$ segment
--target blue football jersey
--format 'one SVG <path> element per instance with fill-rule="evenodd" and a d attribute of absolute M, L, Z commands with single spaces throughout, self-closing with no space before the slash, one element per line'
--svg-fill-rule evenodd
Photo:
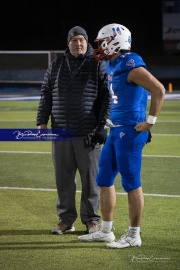
<path fill-rule="evenodd" d="M 146 65 L 141 57 L 137 53 L 131 52 L 123 53 L 112 62 L 107 61 L 106 66 L 106 72 L 108 75 L 108 86 L 110 94 L 112 98 L 112 103 L 110 113 L 110 118 L 114 124 L 135 125 L 138 123 L 146 120 L 146 112 L 148 97 L 148 91 L 142 87 L 131 82 L 128 82 L 127 79 L 128 73 L 133 69 L 138 67 L 142 67 L 146 68 Z"/>

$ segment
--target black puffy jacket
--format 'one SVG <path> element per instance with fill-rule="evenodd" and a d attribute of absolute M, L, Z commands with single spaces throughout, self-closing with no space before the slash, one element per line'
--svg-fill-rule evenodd
<path fill-rule="evenodd" d="M 60 56 L 53 60 L 50 66 L 46 71 L 41 89 L 41 95 L 37 115 L 37 127 L 41 124 L 48 124 L 49 119 L 51 116 L 51 128 L 61 128 L 73 131 L 73 135 L 80 136 L 86 135 L 89 133 L 95 128 L 100 120 L 106 119 L 109 117 L 110 97 L 107 87 L 107 76 L 105 73 L 105 61 L 96 61 L 93 56 L 93 48 L 89 43 L 86 55 L 81 55 L 77 58 L 71 55 L 68 49 Z"/>

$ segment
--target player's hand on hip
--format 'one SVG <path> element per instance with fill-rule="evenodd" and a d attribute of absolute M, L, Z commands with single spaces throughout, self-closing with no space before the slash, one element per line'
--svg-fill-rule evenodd
<path fill-rule="evenodd" d="M 134 128 L 137 132 L 141 132 L 139 131 L 144 132 L 149 131 L 151 129 L 152 125 L 147 123 L 146 121 L 142 122 L 141 122 L 137 124 Z"/>

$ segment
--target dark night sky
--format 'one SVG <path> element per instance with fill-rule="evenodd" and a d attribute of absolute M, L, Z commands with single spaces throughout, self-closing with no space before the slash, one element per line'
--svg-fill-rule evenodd
<path fill-rule="evenodd" d="M 147 53 L 150 51 L 155 53 L 161 53 L 162 49 L 162 2 L 161 0 L 152 1 L 143 1 L 144 3 L 140 4 L 142 1 L 124 1 L 114 4 L 109 1 L 109 4 L 97 4 L 96 6 L 93 2 L 91 6 L 89 2 L 80 3 L 70 2 L 64 3 L 62 8 L 60 1 L 49 1 L 49 4 L 45 4 L 45 1 L 27 1 L 1 0 L 1 15 L 0 19 L 1 31 L 1 35 L 0 50 L 64 50 L 66 47 L 67 34 L 70 28 L 76 25 L 79 25 L 85 28 L 88 34 L 90 43 L 94 46 L 93 42 L 100 28 L 109 23 L 119 23 L 125 25 L 132 33 L 132 50 Z"/>

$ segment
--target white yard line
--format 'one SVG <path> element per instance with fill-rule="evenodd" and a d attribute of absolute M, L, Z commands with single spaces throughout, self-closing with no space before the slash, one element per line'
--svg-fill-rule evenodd
<path fill-rule="evenodd" d="M 29 100 L 27 101 L 34 100 L 40 100 L 40 95 L 29 95 L 25 94 L 19 95 L 14 94 L 12 95 L 0 95 L 0 101 L 12 101 L 10 100 L 22 101 L 20 100 L 24 101 Z M 165 98 L 163 99 L 168 100 L 178 100 L 180 99 L 180 95 L 179 92 L 175 91 L 172 93 L 166 93 L 165 96 Z M 149 95 L 148 98 L 149 101 L 151 99 L 151 95 Z"/>
<path fill-rule="evenodd" d="M 36 188 L 29 188 L 11 187 L 0 187 L 0 189 L 8 189 L 23 190 L 27 190 L 44 191 L 56 191 L 56 189 L 52 189 Z M 51 152 L 39 152 L 33 151 L 35 152 L 25 151 L 0 151 L 0 153 L 23 154 L 51 154 Z M 160 194 L 143 194 L 146 196 L 164 197 L 179 198 L 180 198 L 180 195 L 176 195 Z M 147 157 L 162 158 L 180 158 L 180 156 L 173 156 L 155 155 L 143 155 L 143 157 Z M 121 193 L 117 192 L 117 195 L 126 195 L 126 193 Z M 77 192 L 82 192 L 78 190 L 77 190 Z"/>
<path fill-rule="evenodd" d="M 46 152 L 32 151 L 0 151 L 0 153 L 10 153 L 15 154 L 13 153 L 18 154 L 51 154 L 51 152 Z"/>
<path fill-rule="evenodd" d="M 12 187 L 0 187 L 0 189 L 17 190 L 23 190 L 38 191 L 50 191 L 57 192 L 57 190 L 56 189 L 52 189 L 38 188 L 28 188 Z M 180 198 L 180 195 L 176 195 L 160 194 L 148 194 L 144 193 L 145 196 L 154 197 L 163 197 L 176 198 Z M 117 195 L 127 195 L 127 193 L 116 192 Z M 80 193 L 82 192 L 78 190 L 75 192 Z"/>
<path fill-rule="evenodd" d="M 17 154 L 51 154 L 51 152 L 47 152 L 33 151 L 2 151 L 4 150 L 0 151 L 0 153 L 4 153 Z M 180 158 L 180 156 L 163 155 L 162 155 L 142 155 L 145 157 L 159 157 L 157 158 L 161 157 L 162 159 L 162 157 L 169 158 Z"/>

